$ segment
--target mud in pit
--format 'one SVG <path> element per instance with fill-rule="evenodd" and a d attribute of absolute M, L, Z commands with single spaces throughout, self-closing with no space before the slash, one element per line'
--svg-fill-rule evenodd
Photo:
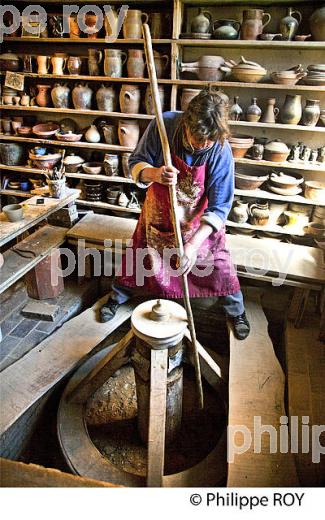
<path fill-rule="evenodd" d="M 131 365 L 126 365 L 119 370 L 88 400 L 85 415 L 89 436 L 96 447 L 109 461 L 121 470 L 141 476 L 146 476 L 147 456 L 147 447 L 142 443 L 137 428 L 137 412 L 136 389 L 133 369 Z M 179 434 L 171 446 L 167 447 L 165 455 L 165 475 L 171 474 L 183 471 L 193 466 L 207 456 L 216 445 L 226 426 L 226 411 L 223 401 L 203 380 L 205 405 L 204 410 L 198 410 L 195 382 L 195 375 L 192 368 L 184 365 L 183 413 L 182 426 Z"/>

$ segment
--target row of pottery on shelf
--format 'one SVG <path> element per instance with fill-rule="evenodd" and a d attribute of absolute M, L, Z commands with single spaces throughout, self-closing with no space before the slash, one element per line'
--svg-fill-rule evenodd
<path fill-rule="evenodd" d="M 129 153 L 122 153 L 121 155 L 110 153 L 106 153 L 104 156 L 103 162 L 96 166 L 92 166 L 93 163 L 87 163 L 83 157 L 71 153 L 64 158 L 64 164 L 67 173 L 78 173 L 82 169 L 84 173 L 93 174 L 104 174 L 108 176 L 119 176 L 121 172 L 123 177 L 132 178 L 129 167 L 128 161 L 131 154 Z"/>
<path fill-rule="evenodd" d="M 271 15 L 261 9 L 247 9 L 243 11 L 242 22 L 230 19 L 221 19 L 213 21 L 211 12 L 203 8 L 199 8 L 199 14 L 193 18 L 191 24 L 191 35 L 194 37 L 202 38 L 207 34 L 209 38 L 213 34 L 214 38 L 219 39 L 234 40 L 240 38 L 244 40 L 256 40 L 259 38 L 268 40 L 277 39 L 289 41 L 294 39 L 296 36 L 303 17 L 300 11 L 289 7 L 285 16 L 280 19 L 279 26 L 279 33 L 276 34 L 266 33 L 264 38 L 263 30 L 271 22 Z M 301 35 L 306 37 L 296 38 L 302 40 L 312 35 L 314 40 L 321 41 L 325 41 L 325 7 L 315 10 L 309 20 L 311 35 Z"/>

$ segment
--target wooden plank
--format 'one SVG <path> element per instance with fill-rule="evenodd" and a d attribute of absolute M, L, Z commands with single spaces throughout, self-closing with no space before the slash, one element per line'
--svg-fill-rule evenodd
<path fill-rule="evenodd" d="M 168 350 L 168 349 L 159 350 L 151 349 L 150 387 L 149 414 L 148 451 L 147 482 L 147 487 L 161 487 L 163 483 L 165 448 L 166 409 L 167 387 Z"/>
<path fill-rule="evenodd" d="M 82 218 L 78 223 L 68 230 L 67 234 L 67 238 L 84 239 L 90 242 L 97 242 L 102 243 L 106 240 L 120 240 L 124 242 L 132 238 L 137 222 L 136 220 L 132 219 L 89 213 Z"/>
<path fill-rule="evenodd" d="M 259 301 L 246 300 L 246 310 L 251 326 L 251 332 L 247 339 L 242 341 L 237 340 L 230 328 L 230 360 L 229 383 L 229 416 L 228 455 L 228 478 L 227 485 L 231 487 L 257 487 L 294 486 L 298 485 L 298 480 L 293 455 L 289 453 L 280 453 L 279 449 L 274 453 L 270 453 L 271 444 L 269 434 L 262 434 L 260 451 L 254 447 L 254 440 L 259 441 L 261 436 L 254 426 L 254 418 L 260 419 L 262 425 L 269 425 L 276 434 L 278 448 L 280 417 L 286 415 L 284 404 L 284 375 L 274 352 L 272 343 L 268 335 L 268 324 Z M 242 453 L 236 453 L 236 446 L 243 445 L 243 435 L 240 429 L 244 429 L 246 433 L 247 447 Z M 232 463 L 230 457 L 232 446 L 235 446 Z"/>
<path fill-rule="evenodd" d="M 96 302 L 93 306 L 67 322 L 58 330 L 18 361 L 4 370 L 1 375 L 0 386 L 1 403 L 0 418 L 0 437 L 20 417 L 49 390 L 79 364 L 83 357 L 90 353 L 100 342 L 109 336 L 114 330 L 131 316 L 133 310 L 137 303 L 128 303 L 121 305 L 114 319 L 106 323 L 100 323 L 98 317 L 99 308 L 107 301 L 107 295 Z"/>
<path fill-rule="evenodd" d="M 62 114 L 68 114 L 90 116 L 96 117 L 103 116 L 122 119 L 133 119 L 150 120 L 154 118 L 154 116 L 145 114 L 137 113 L 134 114 L 118 112 L 109 112 L 97 110 L 78 110 L 71 108 L 56 108 L 55 113 L 59 115 Z M 46 107 L 30 106 L 26 107 L 22 106 L 0 105 L 0 110 L 10 110 L 26 112 L 53 113 L 53 108 Z M 63 141 L 57 141 L 59 147 Z"/>
<path fill-rule="evenodd" d="M 79 197 L 80 190 L 67 188 L 66 196 L 61 199 L 57 199 L 46 197 L 44 197 L 44 204 L 40 205 L 36 205 L 36 200 L 39 196 L 35 196 L 24 202 L 24 218 L 22 221 L 14 223 L 9 222 L 3 212 L 0 213 L 0 246 L 2 246 L 11 240 L 39 223 L 52 213 L 74 201 Z"/>
<path fill-rule="evenodd" d="M 0 294 L 10 287 L 14 283 L 42 261 L 45 257 L 49 255 L 51 251 L 61 245 L 65 241 L 66 229 L 64 228 L 46 225 L 38 230 L 27 238 L 23 240 L 16 246 L 3 253 L 4 264 L 0 271 Z M 15 252 L 15 249 L 26 252 L 27 257 Z"/>
<path fill-rule="evenodd" d="M 42 145 L 40 144 L 48 145 L 46 146 L 52 145 L 60 147 L 69 147 L 91 149 L 110 151 L 123 152 L 132 152 L 134 149 L 134 147 L 128 147 L 117 145 L 112 145 L 101 143 L 75 142 L 69 142 L 29 137 L 21 137 L 13 135 L 8 135 L 0 134 L 0 139 L 3 141 L 10 141 L 26 143 L 37 144 Z"/>
<path fill-rule="evenodd" d="M 56 469 L 48 468 L 33 464 L 27 464 L 20 462 L 12 461 L 1 457 L 0 462 L 0 487 L 40 487 L 44 488 L 53 487 L 106 487 L 110 488 L 119 486 L 105 482 L 95 480 L 81 477 L 62 472 Z"/>

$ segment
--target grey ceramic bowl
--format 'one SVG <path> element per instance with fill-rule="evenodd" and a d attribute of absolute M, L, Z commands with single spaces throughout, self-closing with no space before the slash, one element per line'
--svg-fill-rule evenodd
<path fill-rule="evenodd" d="M 17 222 L 23 219 L 23 209 L 21 205 L 19 204 L 12 204 L 3 207 L 3 211 L 10 222 Z"/>

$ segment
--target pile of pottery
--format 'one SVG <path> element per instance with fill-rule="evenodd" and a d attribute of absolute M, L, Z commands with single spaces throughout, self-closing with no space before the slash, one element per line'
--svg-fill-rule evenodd
<path fill-rule="evenodd" d="M 30 189 L 30 185 L 29 181 L 23 180 L 16 180 L 11 178 L 6 186 L 6 188 L 13 190 L 18 190 L 27 191 Z"/>
<path fill-rule="evenodd" d="M 32 130 L 34 134 L 40 138 L 46 139 L 52 137 L 60 130 L 60 126 L 56 123 L 50 122 L 48 123 L 44 123 L 38 124 L 32 127 Z"/>
<path fill-rule="evenodd" d="M 102 183 L 98 183 L 91 181 L 84 181 L 83 184 L 83 191 L 85 199 L 92 202 L 98 202 L 102 200 L 102 191 L 103 187 Z"/>
<path fill-rule="evenodd" d="M 254 190 L 260 188 L 269 178 L 269 174 L 265 174 L 258 172 L 254 172 L 238 171 L 238 169 L 235 173 L 235 185 L 237 189 L 244 190 Z"/>
<path fill-rule="evenodd" d="M 304 182 L 303 176 L 297 173 L 286 174 L 282 172 L 273 172 L 270 174 L 268 188 L 273 192 L 280 195 L 286 195 L 290 196 L 297 195 L 301 193 L 302 189 L 300 185 Z"/>
<path fill-rule="evenodd" d="M 289 69 L 277 72 L 272 72 L 271 77 L 274 83 L 283 85 L 292 86 L 296 84 L 300 80 L 306 76 L 307 74 L 303 69 L 300 64 L 296 66 Z"/>
<path fill-rule="evenodd" d="M 290 163 L 300 163 L 310 164 L 314 166 L 320 164 L 325 164 L 325 146 L 318 149 L 317 148 L 313 149 L 308 146 L 303 144 L 302 142 L 298 142 L 298 143 L 291 147 L 291 154 L 289 160 Z"/>
<path fill-rule="evenodd" d="M 12 104 L 18 105 L 20 101 L 20 97 L 18 91 L 12 88 L 4 86 L 2 92 L 2 103 L 5 105 L 14 105 Z"/>
<path fill-rule="evenodd" d="M 241 223 L 242 224 L 247 222 L 255 226 L 264 226 L 268 224 L 270 214 L 268 201 L 264 200 L 257 200 L 251 203 L 244 202 L 241 200 L 236 200 L 229 215 L 229 219 L 237 223 Z"/>
<path fill-rule="evenodd" d="M 233 135 L 229 137 L 229 141 L 232 151 L 234 159 L 235 158 L 242 158 L 246 155 L 247 151 L 251 148 L 254 142 L 254 138 L 250 136 L 242 135 Z"/>
<path fill-rule="evenodd" d="M 29 156 L 31 167 L 42 170 L 46 169 L 51 170 L 57 164 L 58 164 L 62 157 L 61 153 L 59 153 L 54 151 L 48 150 L 44 147 L 39 146 L 35 148 L 29 152 Z"/>
<path fill-rule="evenodd" d="M 308 85 L 319 86 L 324 86 L 325 84 L 325 64 L 312 64 L 314 65 L 309 65 L 307 68 L 307 74 L 305 78 L 304 79 L 304 83 Z"/>
<path fill-rule="evenodd" d="M 232 78 L 239 82 L 243 82 L 254 83 L 258 82 L 267 74 L 267 70 L 256 62 L 248 61 L 241 55 L 241 60 L 236 64 L 231 66 L 231 72 Z"/>
<path fill-rule="evenodd" d="M 315 203 L 320 203 L 325 204 L 325 183 L 320 181 L 306 181 L 305 184 L 304 196 L 308 199 L 315 201 Z"/>

